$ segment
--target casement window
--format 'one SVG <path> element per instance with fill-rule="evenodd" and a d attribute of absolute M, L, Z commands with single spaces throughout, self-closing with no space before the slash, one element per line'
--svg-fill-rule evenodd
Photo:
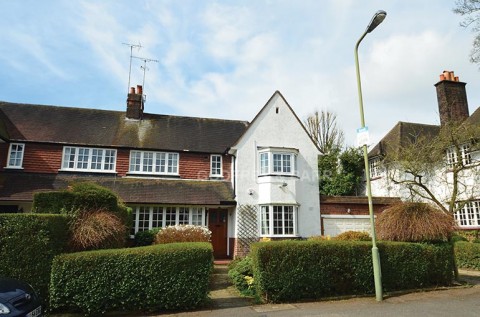
<path fill-rule="evenodd" d="M 168 226 L 183 225 L 190 225 L 205 226 L 205 209 L 202 207 L 174 206 L 137 206 L 133 208 L 134 210 L 134 233 L 141 231 L 150 230 L 154 228 L 163 228 Z"/>
<path fill-rule="evenodd" d="M 376 158 L 369 160 L 369 166 L 370 178 L 374 178 L 382 176 L 381 159 L 379 158 Z"/>
<path fill-rule="evenodd" d="M 9 147 L 9 150 L 7 164 L 7 168 L 22 168 L 25 145 L 24 144 L 16 143 L 11 143 Z"/>
<path fill-rule="evenodd" d="M 460 160 L 459 155 L 461 156 L 461 163 L 466 166 L 472 164 L 471 153 L 470 143 L 466 143 L 459 146 L 459 153 L 457 153 L 457 150 L 455 146 L 452 146 L 447 149 L 446 153 L 446 157 L 447 165 L 452 168 L 455 164 L 459 164 Z"/>
<path fill-rule="evenodd" d="M 160 152 L 138 151 L 130 151 L 130 159 L 129 172 L 137 174 L 148 174 L 171 175 L 178 175 L 179 156 L 178 153 Z"/>
<path fill-rule="evenodd" d="M 260 205 L 261 212 L 260 217 L 260 236 L 296 236 L 297 232 L 296 228 L 297 216 L 297 206 L 289 205 Z"/>
<path fill-rule="evenodd" d="M 454 214 L 457 224 L 461 227 L 480 227 L 480 199 L 475 201 L 471 201 L 464 203 L 463 207 Z"/>
<path fill-rule="evenodd" d="M 297 175 L 297 151 L 288 152 L 267 150 L 259 152 L 259 175 Z"/>
<path fill-rule="evenodd" d="M 63 152 L 62 170 L 96 172 L 114 172 L 116 164 L 116 150 L 112 149 L 91 148 L 77 147 L 64 147 Z"/>
<path fill-rule="evenodd" d="M 211 155 L 210 158 L 210 176 L 213 177 L 221 177 L 223 176 L 222 169 L 222 156 L 220 155 Z"/>

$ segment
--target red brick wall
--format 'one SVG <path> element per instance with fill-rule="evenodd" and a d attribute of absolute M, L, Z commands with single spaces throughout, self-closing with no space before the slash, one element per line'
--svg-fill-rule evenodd
<path fill-rule="evenodd" d="M 23 161 L 23 171 L 37 173 L 57 173 L 61 168 L 63 149 L 63 145 L 40 144 L 30 143 L 26 143 Z M 179 158 L 179 174 L 182 179 L 208 179 L 210 175 L 210 154 L 188 153 L 180 153 Z M 128 173 L 129 165 L 130 150 L 124 149 L 118 149 L 117 153 L 116 170 L 119 176 L 124 176 Z M 9 143 L 0 143 L 0 170 L 4 170 L 7 162 Z M 225 154 L 222 158 L 223 173 L 224 179 L 229 180 L 231 171 L 231 156 Z"/>

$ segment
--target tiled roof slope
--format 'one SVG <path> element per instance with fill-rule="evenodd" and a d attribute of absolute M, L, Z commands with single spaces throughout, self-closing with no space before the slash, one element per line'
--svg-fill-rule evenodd
<path fill-rule="evenodd" d="M 432 125 L 416 123 L 406 122 L 398 122 L 382 139 L 375 147 L 373 147 L 369 153 L 369 157 L 382 156 L 386 155 L 389 148 L 393 148 L 397 149 L 407 145 L 408 144 L 413 141 L 415 137 L 422 136 L 432 137 L 438 134 L 441 126 L 436 125 Z"/>
<path fill-rule="evenodd" d="M 119 195 L 125 203 L 164 204 L 176 204 L 181 203 L 187 205 L 234 205 L 233 190 L 229 181 L 202 181 L 159 179 L 119 178 L 112 176 L 98 176 L 62 174 L 44 174 L 11 172 L 0 174 L 0 201 L 32 201 L 34 193 L 66 189 L 71 184 L 77 182 L 91 181 L 110 189 Z"/>
<path fill-rule="evenodd" d="M 145 113 L 142 120 L 131 120 L 125 118 L 125 112 L 26 104 L 0 102 L 0 137 L 12 141 L 23 141 L 70 144 L 94 146 L 106 146 L 181 151 L 185 151 L 212 153 L 223 153 L 241 136 L 248 126 L 247 122 L 239 121 L 150 114 Z"/>

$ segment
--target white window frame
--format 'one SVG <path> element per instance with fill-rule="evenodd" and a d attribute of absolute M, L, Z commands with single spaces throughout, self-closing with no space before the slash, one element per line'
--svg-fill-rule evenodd
<path fill-rule="evenodd" d="M 117 149 L 81 147 L 65 146 L 63 147 L 61 171 L 70 171 L 110 173 L 116 173 Z M 99 164 L 101 168 L 96 168 L 93 166 Z M 101 153 L 100 160 L 98 160 L 99 152 Z"/>
<path fill-rule="evenodd" d="M 293 205 L 267 204 L 269 205 L 260 205 L 259 233 L 261 237 L 296 237 L 298 233 L 297 229 L 298 207 L 299 206 Z M 290 214 L 293 219 L 287 219 Z M 278 213 L 280 210 L 280 220 L 278 217 Z M 275 226 L 280 222 L 281 226 Z"/>
<path fill-rule="evenodd" d="M 462 160 L 462 164 L 465 166 L 468 166 L 472 164 L 471 150 L 471 146 L 470 143 L 464 143 L 459 146 L 459 149 Z M 459 163 L 459 159 L 457 156 L 456 146 L 450 146 L 446 151 L 446 159 L 448 167 L 452 168 L 454 165 Z"/>
<path fill-rule="evenodd" d="M 129 169 L 129 173 L 132 174 L 157 175 L 179 175 L 179 154 L 174 152 L 158 152 L 148 151 L 130 150 Z"/>
<path fill-rule="evenodd" d="M 381 163 L 382 162 L 381 158 L 377 157 L 376 158 L 370 159 L 368 163 L 369 163 L 369 168 L 370 178 L 377 178 L 382 176 L 382 172 Z"/>
<path fill-rule="evenodd" d="M 289 150 L 278 150 L 268 149 L 259 151 L 258 158 L 258 176 L 276 175 L 293 176 L 298 176 L 297 163 L 298 150 L 287 151 Z M 278 167 L 281 170 L 277 170 Z"/>
<path fill-rule="evenodd" d="M 193 206 L 174 206 L 144 205 L 133 206 L 134 214 L 134 232 L 150 230 L 156 228 L 164 228 L 168 226 L 183 225 L 194 225 L 206 227 L 206 214 L 205 207 Z"/>
<path fill-rule="evenodd" d="M 476 228 L 480 227 L 480 200 L 473 200 L 475 201 L 462 202 L 463 207 L 454 214 L 455 220 L 460 228 Z"/>
<path fill-rule="evenodd" d="M 211 156 L 210 154 L 210 177 L 223 177 L 223 159 L 221 155 L 212 154 Z"/>
<path fill-rule="evenodd" d="M 7 160 L 7 164 L 6 168 L 15 169 L 23 169 L 23 161 L 25 149 L 25 144 L 23 143 L 11 143 L 9 146 L 8 156 Z M 18 149 L 21 148 L 21 150 Z"/>

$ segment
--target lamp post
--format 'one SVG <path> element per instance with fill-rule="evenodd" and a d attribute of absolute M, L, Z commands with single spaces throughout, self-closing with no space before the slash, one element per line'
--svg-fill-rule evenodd
<path fill-rule="evenodd" d="M 372 253 L 373 269 L 375 286 L 376 300 L 381 302 L 383 299 L 383 294 L 381 272 L 380 258 L 378 248 L 376 242 L 376 237 L 374 216 L 373 209 L 370 176 L 368 157 L 367 145 L 363 143 L 363 150 L 365 169 L 365 174 L 367 191 L 372 239 Z M 365 124 L 362 93 L 361 87 L 360 72 L 358 58 L 358 48 L 361 42 L 366 35 L 374 30 L 385 18 L 387 14 L 385 11 L 381 10 L 376 12 L 365 31 L 357 42 L 355 48 L 355 57 L 356 73 L 359 102 L 361 122 L 361 128 L 365 128 Z"/>

